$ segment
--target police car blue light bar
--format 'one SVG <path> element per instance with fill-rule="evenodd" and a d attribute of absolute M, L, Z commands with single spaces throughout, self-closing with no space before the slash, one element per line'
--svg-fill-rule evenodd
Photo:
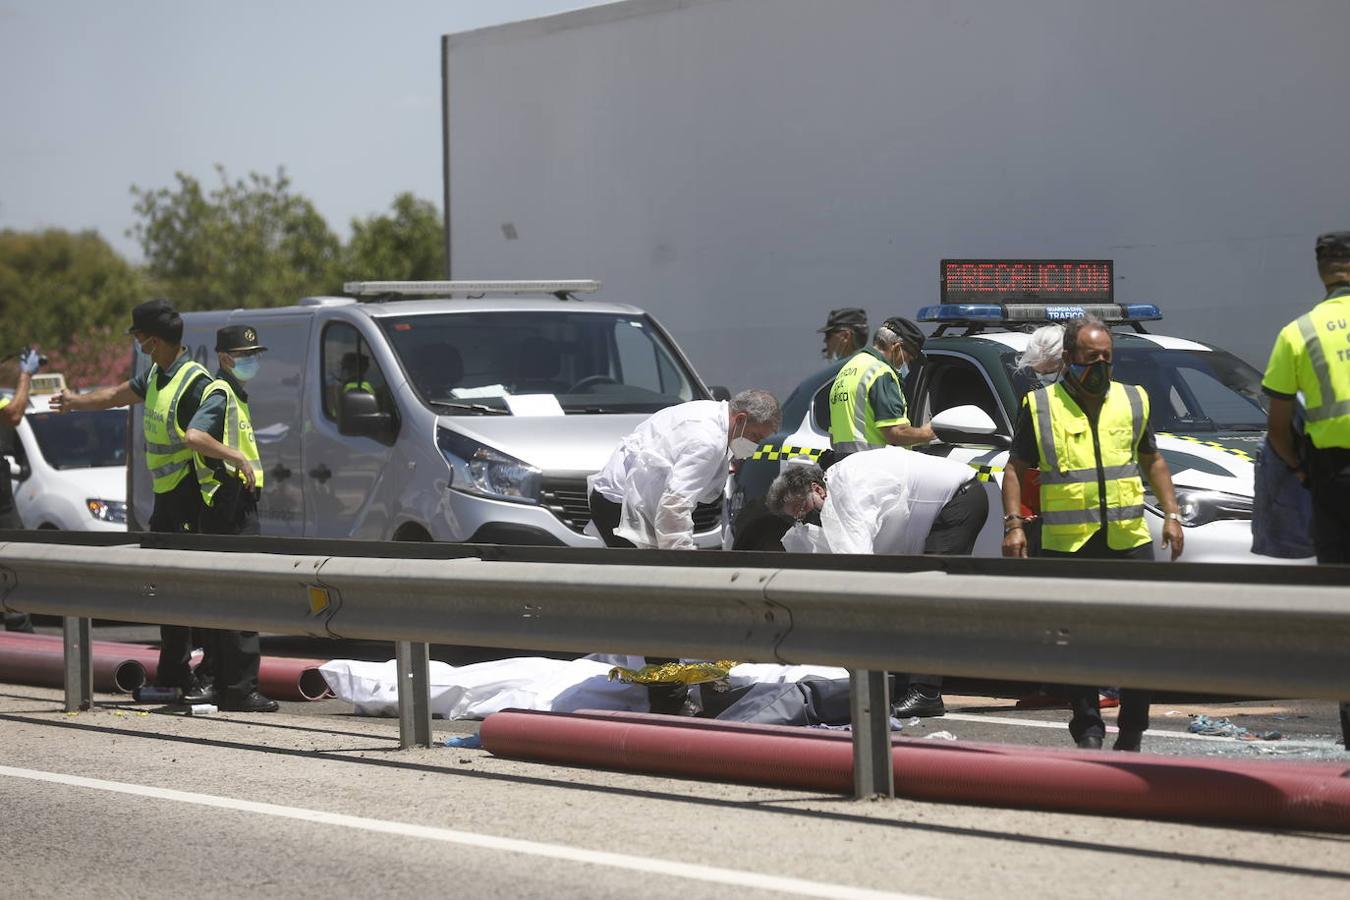
<path fill-rule="evenodd" d="M 922 307 L 918 313 L 918 321 L 945 324 L 968 324 L 977 325 L 1000 324 L 1006 325 L 1065 322 L 1091 315 L 1108 324 L 1120 324 L 1160 320 L 1163 314 L 1155 304 L 1076 304 L 1009 303 L 1005 304 L 944 304 Z"/>

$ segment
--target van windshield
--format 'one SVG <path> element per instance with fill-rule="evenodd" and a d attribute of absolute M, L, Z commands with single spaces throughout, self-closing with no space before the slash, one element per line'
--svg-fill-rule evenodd
<path fill-rule="evenodd" d="M 644 316 L 566 311 L 525 313 L 501 312 L 431 313 L 378 319 L 420 398 L 438 411 L 456 414 L 489 414 L 506 412 L 506 396 L 552 394 L 566 413 L 647 413 L 703 396 L 664 339 Z"/>
<path fill-rule="evenodd" d="M 52 468 L 60 470 L 68 469 L 123 466 L 126 462 L 126 434 L 128 415 L 125 409 L 77 412 L 68 414 L 42 413 L 29 413 L 26 417 L 43 457 Z"/>

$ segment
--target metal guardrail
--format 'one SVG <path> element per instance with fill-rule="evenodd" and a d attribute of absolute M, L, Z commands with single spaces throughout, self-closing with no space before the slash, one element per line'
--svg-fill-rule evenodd
<path fill-rule="evenodd" d="M 67 703 L 89 701 L 80 667 L 69 656 L 88 644 L 87 619 L 98 618 L 396 642 L 400 663 L 400 728 L 404 746 L 431 742 L 425 663 L 428 643 L 835 665 L 851 670 L 856 690 L 855 766 L 860 793 L 891 793 L 884 671 L 912 671 L 1054 683 L 1112 684 L 1261 696 L 1350 698 L 1350 594 L 1345 571 L 1322 572 L 1303 584 L 1251 584 L 1163 581 L 1170 568 L 1135 563 L 1131 574 L 1153 569 L 1154 579 L 1027 577 L 918 571 L 854 571 L 773 567 L 780 554 L 755 555 L 762 566 L 714 565 L 720 554 L 697 554 L 699 566 L 630 565 L 626 553 L 608 553 L 605 564 L 485 560 L 492 548 L 454 547 L 450 558 L 415 559 L 309 553 L 207 552 L 137 546 L 80 546 L 11 541 L 0 544 L 0 604 L 10 610 L 66 616 L 69 625 Z M 1309 571 L 1287 569 L 1285 580 Z"/>

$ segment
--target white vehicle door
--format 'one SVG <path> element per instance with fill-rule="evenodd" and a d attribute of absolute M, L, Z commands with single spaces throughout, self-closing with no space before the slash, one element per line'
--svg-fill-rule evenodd
<path fill-rule="evenodd" d="M 314 379 L 314 387 L 307 391 L 305 403 L 306 424 L 302 448 L 302 471 L 305 499 L 306 536 L 386 539 L 391 523 L 391 505 L 398 495 L 391 463 L 394 441 L 363 435 L 342 435 L 337 417 L 344 392 L 367 392 L 375 396 L 381 411 L 389 412 L 397 425 L 398 415 L 391 388 L 367 338 L 353 323 L 331 319 L 313 331 L 306 377 Z"/>
<path fill-rule="evenodd" d="M 939 412 L 961 406 L 975 406 L 988 414 L 996 426 L 995 433 L 986 440 L 953 443 L 939 442 L 915 449 L 966 463 L 985 485 L 990 501 L 989 517 L 977 540 L 973 556 L 1000 556 L 1002 540 L 1001 515 L 1001 480 L 1011 442 L 1013 422 L 1010 413 L 1004 410 L 988 374 L 973 358 L 954 352 L 930 351 L 916 393 L 912 421 L 916 424 L 929 422 Z"/>

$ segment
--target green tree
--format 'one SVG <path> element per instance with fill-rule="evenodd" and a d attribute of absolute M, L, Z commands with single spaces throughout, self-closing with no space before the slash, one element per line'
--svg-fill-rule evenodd
<path fill-rule="evenodd" d="M 171 298 L 181 311 L 285 305 L 307 295 L 333 293 L 340 287 L 337 270 L 341 247 L 338 239 L 308 199 L 291 191 L 291 182 L 282 168 L 274 177 L 254 172 L 241 179 L 231 179 L 223 166 L 215 166 L 220 185 L 206 193 L 197 179 L 183 172 L 176 173 L 177 187 L 152 189 L 131 188 L 139 221 L 128 233 L 140 242 L 155 292 Z"/>
<path fill-rule="evenodd" d="M 0 356 L 31 342 L 52 353 L 89 360 L 130 356 L 123 333 L 131 308 L 148 297 L 147 285 L 139 272 L 124 260 L 95 231 L 71 232 L 55 228 L 38 232 L 0 231 L 0 322 L 4 322 L 5 345 L 0 345 Z M 103 375 L 92 370 L 85 374 L 85 381 L 98 381 Z"/>
<path fill-rule="evenodd" d="M 390 213 L 352 220 L 352 237 L 346 248 L 342 268 L 344 280 L 436 280 L 444 278 L 445 237 L 442 219 L 435 205 L 405 192 L 398 195 L 392 203 Z"/>

